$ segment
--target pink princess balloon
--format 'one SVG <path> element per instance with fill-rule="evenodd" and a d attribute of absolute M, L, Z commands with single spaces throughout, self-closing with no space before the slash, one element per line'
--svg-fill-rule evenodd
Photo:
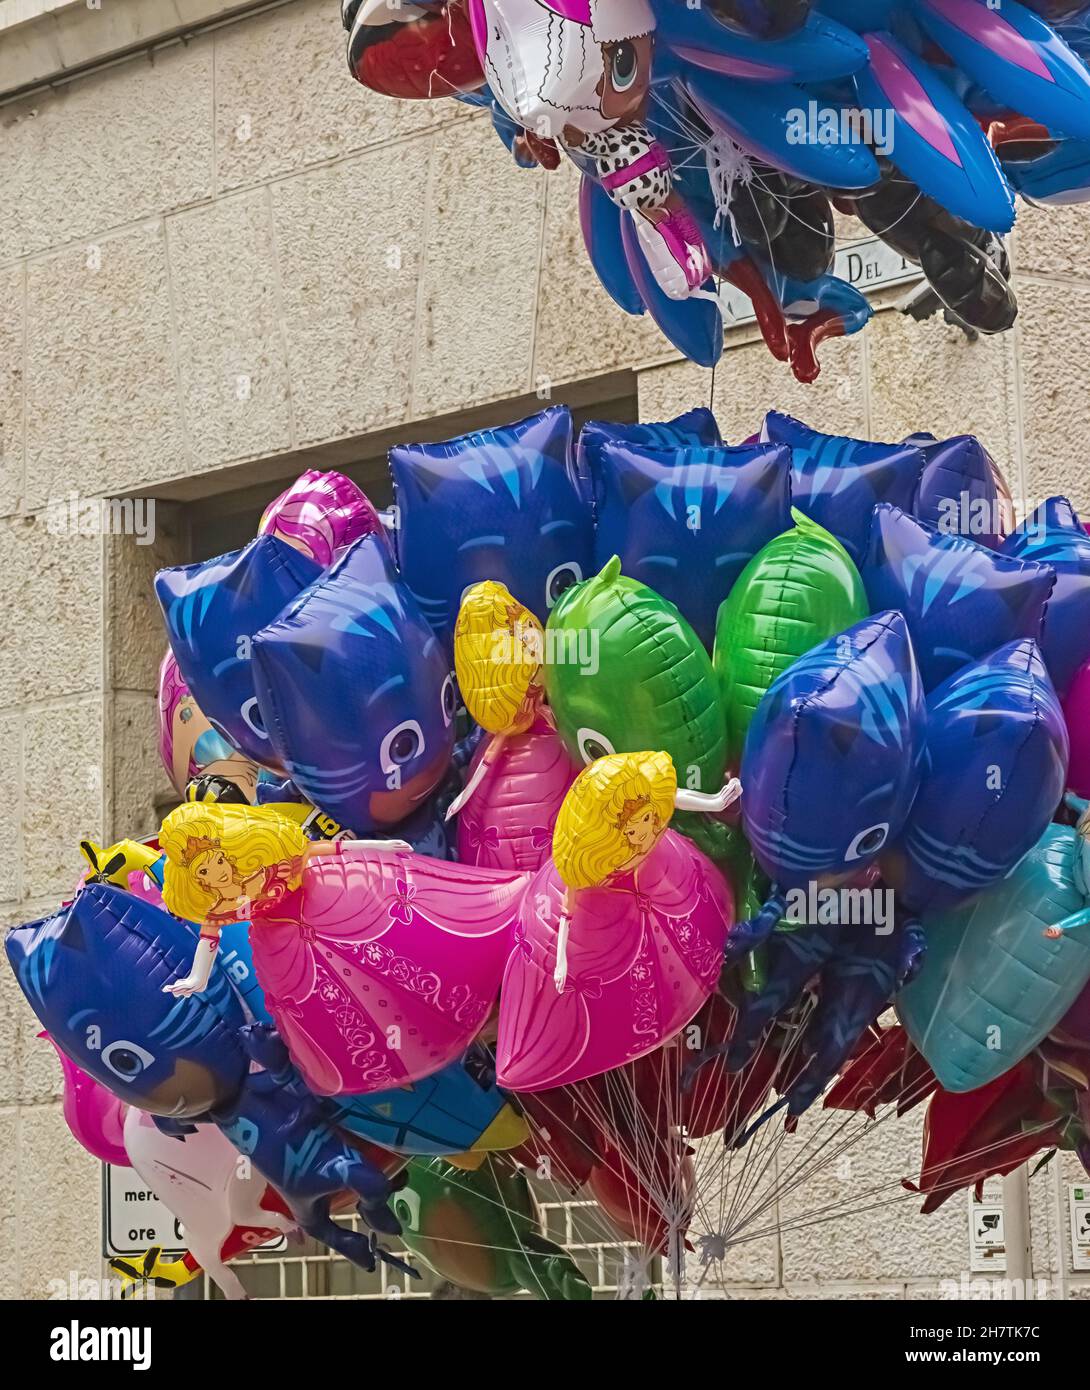
<path fill-rule="evenodd" d="M 1063 706 L 1070 742 L 1070 757 L 1067 784 L 1068 788 L 1080 797 L 1090 798 L 1090 661 L 1080 668 L 1063 702 Z"/>
<path fill-rule="evenodd" d="M 361 489 L 352 481 L 338 472 L 324 472 L 312 469 L 305 472 L 267 507 L 259 523 L 258 534 L 273 534 L 323 565 L 328 566 L 362 536 L 374 534 L 385 537 L 385 531 L 377 512 Z"/>
<path fill-rule="evenodd" d="M 528 733 L 507 737 L 490 768 L 458 816 L 457 853 L 462 863 L 534 872 L 549 858 L 555 821 L 565 796 L 580 771 L 550 722 L 539 715 Z M 486 739 L 478 749 L 468 771 L 471 783 L 491 741 Z"/>
<path fill-rule="evenodd" d="M 413 1083 L 460 1058 L 489 1016 L 498 991 L 527 875 L 456 864 L 410 853 L 349 848 L 304 863 L 300 887 L 273 901 L 254 901 L 250 934 L 254 964 L 269 1010 L 308 1086 L 321 1095 L 370 1092 Z"/>
<path fill-rule="evenodd" d="M 668 829 L 636 870 L 616 873 L 603 886 L 579 889 L 571 915 L 566 980 L 559 991 L 555 982 L 558 931 L 566 888 L 551 861 L 538 870 L 525 895 L 523 913 L 503 979 L 497 1052 L 497 1081 L 502 1087 L 529 1092 L 575 1083 L 638 1058 L 668 1040 L 690 1021 L 717 985 L 734 908 L 728 886 L 714 866 L 685 838 Z"/>

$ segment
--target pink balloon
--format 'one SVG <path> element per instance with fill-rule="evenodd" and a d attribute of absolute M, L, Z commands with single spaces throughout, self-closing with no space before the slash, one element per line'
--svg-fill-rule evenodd
<path fill-rule="evenodd" d="M 730 889 L 715 867 L 685 838 L 669 830 L 635 872 L 617 874 L 603 887 L 579 890 L 570 927 L 567 980 L 561 992 L 555 987 L 556 939 L 565 888 L 550 860 L 536 873 L 526 893 L 520 926 L 502 982 L 496 1078 L 503 1087 L 528 1092 L 574 1083 L 640 1057 L 672 1037 L 692 1019 L 718 982 L 726 937 L 734 917 Z"/>
<path fill-rule="evenodd" d="M 42 1032 L 37 1036 L 48 1040 L 57 1052 L 63 1074 L 63 1114 L 71 1133 L 87 1152 L 101 1161 L 121 1166 L 129 1166 L 130 1161 L 125 1151 L 123 1139 L 123 1123 L 127 1106 L 85 1072 L 60 1049 L 48 1033 Z"/>
<path fill-rule="evenodd" d="M 309 860 L 303 870 L 301 886 L 274 904 L 255 903 L 250 937 L 255 967 L 268 1008 L 306 1083 L 319 1094 L 361 1093 L 401 1086 L 429 1075 L 460 1057 L 488 1017 L 497 994 L 528 874 L 446 862 L 406 852 L 362 850 L 349 844 L 339 853 Z"/>
<path fill-rule="evenodd" d="M 1090 661 L 1080 668 L 1063 702 L 1063 707 L 1070 740 L 1070 756 L 1067 785 L 1077 796 L 1090 798 Z"/>
<path fill-rule="evenodd" d="M 199 770 L 190 748 L 185 768 L 179 773 L 174 764 L 175 713 L 180 703 L 189 693 L 172 652 L 168 649 L 161 662 L 159 674 L 159 749 L 162 763 L 177 791 L 183 793 L 187 781 L 199 775 Z"/>
<path fill-rule="evenodd" d="M 526 734 L 508 737 L 495 763 L 458 817 L 457 850 L 461 863 L 534 872 L 550 855 L 553 829 L 563 799 L 580 770 L 549 723 L 540 717 Z M 483 740 L 471 764 L 470 777 L 483 757 L 489 740 Z"/>
<path fill-rule="evenodd" d="M 365 535 L 386 536 L 379 516 L 368 498 L 356 484 L 339 472 L 324 472 L 312 469 L 304 473 L 266 508 L 259 524 L 259 534 L 273 534 L 327 567 L 355 541 Z"/>

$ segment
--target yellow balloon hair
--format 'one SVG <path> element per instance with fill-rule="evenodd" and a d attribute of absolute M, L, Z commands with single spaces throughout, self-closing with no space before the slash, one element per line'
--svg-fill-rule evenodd
<path fill-rule="evenodd" d="M 223 803 L 187 803 L 173 810 L 160 828 L 159 843 L 166 857 L 162 898 L 167 908 L 176 915 L 200 923 L 216 901 L 196 878 L 196 870 L 216 848 L 221 849 L 243 880 L 259 870 L 300 856 L 309 843 L 300 826 L 269 808 Z"/>
<path fill-rule="evenodd" d="M 469 713 L 487 732 L 508 734 L 524 732 L 533 723 L 534 711 L 526 708 L 526 697 L 532 686 L 540 685 L 545 633 L 536 616 L 514 597 L 502 583 L 486 580 L 469 588 L 462 599 L 454 635 L 454 658 L 459 687 Z"/>
<path fill-rule="evenodd" d="M 606 755 L 592 763 L 581 773 L 567 793 L 557 818 L 553 839 L 553 859 L 560 877 L 571 889 L 599 885 L 634 856 L 634 848 L 623 832 L 630 818 L 650 808 L 656 817 L 658 834 L 666 828 L 672 815 L 677 787 L 676 771 L 667 752 L 638 752 Z"/>

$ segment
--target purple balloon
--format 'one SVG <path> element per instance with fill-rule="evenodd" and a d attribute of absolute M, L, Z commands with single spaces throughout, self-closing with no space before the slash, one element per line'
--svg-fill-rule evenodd
<path fill-rule="evenodd" d="M 1016 560 L 958 536 L 943 534 L 892 505 L 879 505 L 874 511 L 869 551 L 860 571 L 872 609 L 896 609 L 905 614 L 925 687 L 929 691 L 970 661 L 980 660 L 1007 642 L 1026 637 L 1039 640 L 1044 609 L 1054 580 L 1047 566 Z"/>
<path fill-rule="evenodd" d="M 595 565 L 599 570 L 614 554 L 621 558 L 623 574 L 643 582 L 677 606 L 707 648 L 713 646 L 718 609 L 748 562 L 767 542 L 792 527 L 790 450 L 783 446 L 691 446 L 657 450 L 626 443 L 607 443 L 599 456 L 600 499 L 595 544 Z"/>
<path fill-rule="evenodd" d="M 760 438 L 767 442 L 787 444 L 792 450 L 792 504 L 839 539 L 857 565 L 865 554 L 873 509 L 877 503 L 886 502 L 911 510 L 925 465 L 924 453 L 914 444 L 887 444 L 829 435 L 813 430 L 792 417 L 772 410 L 766 415 Z"/>
<path fill-rule="evenodd" d="M 1079 669 L 1090 657 L 1090 538 L 1067 498 L 1056 496 L 1046 500 L 1007 537 L 1002 546 L 1002 554 L 1043 563 L 1055 573 L 1056 581 L 1045 610 L 1041 646 L 1052 679 L 1061 696 L 1066 694 Z"/>
<path fill-rule="evenodd" d="M 996 480 L 998 471 L 987 450 L 974 436 L 964 435 L 919 445 L 926 459 L 912 508 L 916 517 L 946 534 L 958 534 L 991 548 L 998 546 L 1003 538 L 1002 518 L 1004 513 Z"/>

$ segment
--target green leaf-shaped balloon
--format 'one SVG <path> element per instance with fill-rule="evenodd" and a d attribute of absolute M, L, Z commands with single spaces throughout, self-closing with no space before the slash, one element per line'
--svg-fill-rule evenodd
<path fill-rule="evenodd" d="M 561 736 L 574 756 L 586 764 L 610 752 L 667 751 L 675 764 L 679 787 L 713 793 L 722 786 L 726 752 L 722 712 L 712 664 L 698 637 L 676 607 L 646 585 L 621 574 L 620 559 L 613 557 L 599 574 L 564 591 L 550 615 L 546 635 L 545 687 Z"/>
<path fill-rule="evenodd" d="M 753 712 L 774 680 L 808 650 L 863 618 L 869 610 L 861 578 L 847 551 L 832 534 L 793 508 L 794 526 L 765 545 L 746 566 L 718 611 L 713 662 L 724 707 L 729 765 L 737 769 Z"/>
<path fill-rule="evenodd" d="M 591 1286 L 568 1252 L 540 1235 L 538 1211 L 525 1176 L 488 1158 L 477 1171 L 463 1171 L 439 1159 L 414 1158 L 408 1165 L 406 1185 L 391 1198 L 391 1205 L 402 1226 L 403 1243 L 442 1276 L 460 1287 L 497 1297 L 525 1291 L 539 1299 L 553 1301 L 583 1301 L 592 1298 Z"/>

